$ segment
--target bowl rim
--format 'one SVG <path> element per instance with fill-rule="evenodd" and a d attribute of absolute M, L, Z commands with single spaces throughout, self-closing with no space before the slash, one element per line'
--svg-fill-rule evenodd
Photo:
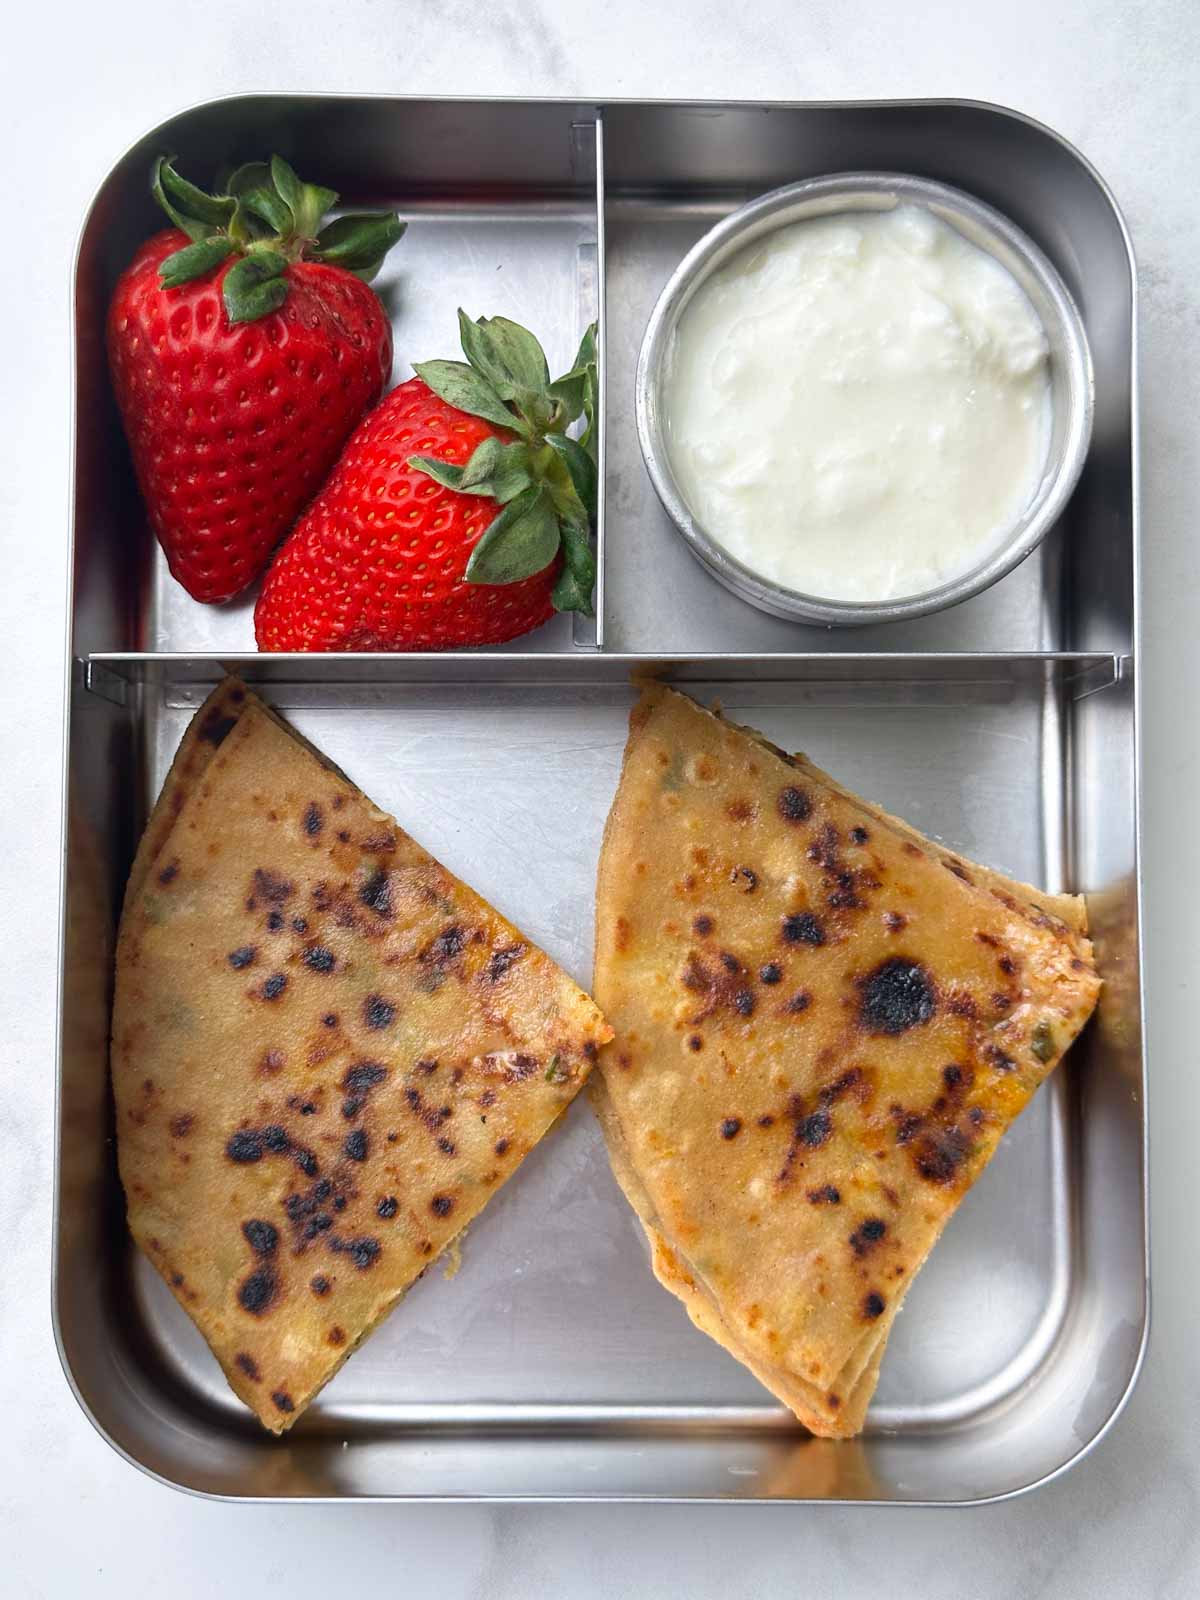
<path fill-rule="evenodd" d="M 656 494 L 694 557 L 724 586 L 758 608 L 782 618 L 834 626 L 861 626 L 918 617 L 954 606 L 991 586 L 1026 559 L 1058 521 L 1079 479 L 1089 449 L 1094 417 L 1094 372 L 1084 321 L 1057 268 L 1036 243 L 1002 212 L 962 189 L 911 173 L 857 170 L 813 176 L 766 191 L 722 218 L 690 248 L 666 282 L 648 319 L 638 356 L 635 380 L 635 420 L 642 456 Z M 1057 341 L 1068 407 L 1057 457 L 1048 455 L 1037 490 L 1004 539 L 978 565 L 930 589 L 882 601 L 842 601 L 776 583 L 728 552 L 692 513 L 674 476 L 665 434 L 661 389 L 678 323 L 693 294 L 719 266 L 751 241 L 805 216 L 860 210 L 889 210 L 906 203 L 922 205 L 951 226 L 960 218 L 974 225 L 961 235 L 1012 271 L 1013 260 L 1037 287 L 1054 316 L 1049 324 L 1042 308 L 1034 306 L 1053 345 Z M 787 213 L 811 206 L 815 209 L 794 217 Z"/>

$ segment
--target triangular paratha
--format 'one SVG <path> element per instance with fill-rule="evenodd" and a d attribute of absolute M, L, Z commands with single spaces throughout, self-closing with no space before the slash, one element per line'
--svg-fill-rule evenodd
<path fill-rule="evenodd" d="M 238 1395 L 277 1433 L 290 1426 L 350 1353 L 503 1184 L 580 1089 L 609 1030 L 594 1005 L 554 963 L 287 729 L 244 686 L 230 679 L 196 713 L 134 861 L 119 936 L 112 1050 L 120 1165 L 133 1235 L 203 1332 Z"/>
<path fill-rule="evenodd" d="M 635 709 L 621 779 L 606 831 L 598 883 L 595 994 L 617 1032 L 591 1088 L 617 1177 L 647 1230 L 657 1277 L 685 1302 L 694 1321 L 744 1363 L 816 1433 L 847 1437 L 861 1428 L 891 1323 L 918 1268 L 1008 1127 L 1087 1021 L 1099 992 L 1080 901 L 1037 892 L 963 860 L 840 787 L 802 757 L 791 757 L 670 690 L 652 686 Z"/>

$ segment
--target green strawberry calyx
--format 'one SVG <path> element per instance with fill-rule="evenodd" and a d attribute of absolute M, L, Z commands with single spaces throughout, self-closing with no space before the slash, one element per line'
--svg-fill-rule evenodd
<path fill-rule="evenodd" d="M 251 322 L 281 307 L 288 294 L 287 266 L 302 259 L 340 266 L 369 283 L 407 227 L 394 212 L 344 214 L 322 226 L 325 215 L 339 200 L 336 191 L 302 182 L 288 163 L 279 156 L 241 166 L 230 174 L 213 194 L 200 189 L 178 174 L 173 157 L 159 156 L 153 166 L 151 184 L 154 197 L 174 224 L 187 234 L 192 243 L 166 257 L 159 266 L 161 288 L 177 288 L 211 272 L 233 255 L 238 257 L 223 279 L 221 294 L 231 323 Z"/>
<path fill-rule="evenodd" d="M 496 585 L 518 582 L 544 570 L 562 550 L 563 565 L 551 596 L 556 609 L 592 615 L 596 569 L 589 531 L 596 515 L 597 471 L 596 439 L 598 390 L 596 324 L 588 327 L 570 370 L 552 382 L 544 350 L 531 332 L 504 317 L 472 319 L 460 308 L 458 315 L 465 362 L 439 360 L 413 364 L 415 372 L 438 397 L 456 408 L 485 419 L 515 436 L 509 443 L 493 435 L 483 440 L 463 466 L 422 455 L 409 457 L 409 465 L 457 493 L 494 498 L 502 507 L 473 550 L 464 575 L 471 584 Z M 577 438 L 566 431 L 582 418 L 585 425 Z"/>

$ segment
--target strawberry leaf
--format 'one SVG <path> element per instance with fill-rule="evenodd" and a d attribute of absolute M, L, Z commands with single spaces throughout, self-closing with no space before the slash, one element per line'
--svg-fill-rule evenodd
<path fill-rule="evenodd" d="M 492 495 L 500 504 L 506 504 L 518 496 L 532 481 L 531 461 L 528 446 L 521 441 L 501 447 L 501 452 L 489 480 Z"/>
<path fill-rule="evenodd" d="M 151 187 L 155 199 L 173 223 L 195 241 L 205 238 L 224 227 L 232 216 L 236 203 L 232 198 L 222 202 L 194 187 L 175 172 L 172 164 L 173 158 L 158 157 L 152 168 Z"/>
<path fill-rule="evenodd" d="M 559 527 L 548 497 L 542 489 L 531 485 L 502 509 L 473 550 L 465 572 L 466 581 L 473 584 L 502 585 L 519 581 L 542 571 L 554 558 L 560 542 Z"/>
<path fill-rule="evenodd" d="M 408 458 L 408 464 L 455 492 L 495 498 L 502 506 L 512 500 L 531 484 L 531 465 L 528 447 L 520 441 L 506 446 L 497 437 L 491 436 L 482 441 L 464 466 L 441 462 L 432 457 L 415 455 Z"/>
<path fill-rule="evenodd" d="M 274 186 L 269 166 L 264 162 L 246 163 L 234 172 L 225 185 L 227 192 L 237 197 L 241 208 L 265 223 L 270 230 L 284 240 L 290 239 L 295 229 L 295 220 L 289 205 L 281 197 Z"/>
<path fill-rule="evenodd" d="M 559 411 L 555 424 L 560 427 L 567 427 L 578 418 L 583 410 L 585 393 L 586 375 L 582 372 L 571 372 L 550 384 L 548 392 L 559 404 Z"/>
<path fill-rule="evenodd" d="M 270 174 L 276 192 L 289 209 L 294 220 L 295 233 L 302 239 L 316 239 L 322 217 L 337 201 L 339 195 L 333 190 L 302 182 L 288 163 L 281 157 L 273 155 L 270 162 Z"/>
<path fill-rule="evenodd" d="M 354 272 L 368 281 L 377 273 L 387 253 L 406 231 L 407 224 L 400 221 L 394 212 L 349 215 L 336 219 L 321 230 L 310 253 L 311 258 Z"/>
<path fill-rule="evenodd" d="M 507 444 L 493 436 L 481 442 L 464 467 L 460 488 L 468 492 L 489 494 L 505 505 L 531 483 L 531 459 L 528 446 L 522 440 Z"/>
<path fill-rule="evenodd" d="M 502 441 L 493 436 L 489 436 L 480 443 L 462 469 L 461 485 L 465 488 L 475 488 L 484 483 L 489 483 L 496 468 L 501 460 L 505 447 Z M 525 447 L 518 445 L 518 450 Z"/>
<path fill-rule="evenodd" d="M 232 240 L 223 235 L 214 235 L 196 241 L 166 257 L 159 265 L 160 287 L 164 289 L 177 288 L 207 274 L 224 261 L 235 248 Z"/>
<path fill-rule="evenodd" d="M 549 371 L 544 352 L 534 335 L 516 323 L 503 317 L 483 318 L 474 323 L 460 307 L 459 321 L 462 346 L 469 362 L 480 371 L 505 399 L 525 400 L 527 406 L 549 386 Z"/>
<path fill-rule="evenodd" d="M 256 249 L 236 262 L 225 275 L 222 286 L 223 300 L 229 321 L 235 324 L 257 320 L 282 305 L 288 293 L 288 285 L 283 273 L 287 265 L 287 259 L 274 250 Z"/>
<path fill-rule="evenodd" d="M 511 430 L 528 435 L 528 426 L 509 409 L 491 384 L 470 366 L 462 362 L 436 360 L 414 364 L 414 371 L 438 396 L 452 406 Z"/>
<path fill-rule="evenodd" d="M 407 464 L 414 469 L 427 475 L 443 486 L 456 492 L 486 494 L 486 489 L 464 489 L 462 482 L 464 467 L 458 464 L 439 461 L 435 458 L 419 454 L 407 457 Z"/>
<path fill-rule="evenodd" d="M 596 341 L 597 325 L 594 321 L 587 328 L 582 338 L 581 343 L 571 370 L 573 372 L 596 367 L 598 360 Z"/>
<path fill-rule="evenodd" d="M 233 214 L 235 202 L 231 197 L 210 195 L 180 176 L 175 170 L 172 158 L 163 158 L 157 163 L 155 176 L 158 186 L 176 209 L 183 215 L 214 228 L 223 227 Z"/>
<path fill-rule="evenodd" d="M 546 436 L 546 443 L 554 449 L 564 462 L 575 492 L 588 519 L 594 520 L 596 513 L 597 485 L 597 468 L 592 458 L 578 441 L 562 434 L 551 433 Z"/>
<path fill-rule="evenodd" d="M 590 617 L 595 615 L 592 597 L 596 579 L 596 565 L 586 528 L 570 521 L 562 523 L 560 531 L 564 560 L 563 568 L 552 592 L 552 601 L 557 611 L 576 611 Z"/>

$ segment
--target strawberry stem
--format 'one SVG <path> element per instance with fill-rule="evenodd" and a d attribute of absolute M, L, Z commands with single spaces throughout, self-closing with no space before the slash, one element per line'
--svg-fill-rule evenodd
<path fill-rule="evenodd" d="M 288 296 L 287 265 L 302 258 L 339 267 L 369 282 L 407 227 L 394 212 L 349 214 L 322 225 L 324 214 L 338 202 L 336 191 L 303 182 L 281 156 L 240 166 L 210 195 L 179 175 L 172 157 L 159 156 L 151 172 L 152 194 L 175 225 L 187 234 L 192 244 L 166 257 L 159 267 L 161 287 L 174 289 L 212 272 L 235 252 L 240 258 L 223 279 L 223 298 L 230 322 L 254 321 L 278 308 Z"/>
<path fill-rule="evenodd" d="M 464 574 L 468 583 L 493 585 L 517 582 L 544 570 L 562 550 L 563 566 L 552 596 L 556 608 L 592 615 L 596 570 L 589 529 L 595 515 L 597 484 L 595 437 L 598 387 L 595 324 L 588 328 L 570 372 L 552 382 L 543 349 L 532 333 L 503 317 L 472 319 L 459 309 L 460 338 L 467 362 L 437 361 L 415 364 L 416 374 L 445 402 L 517 435 L 510 445 L 495 437 L 484 439 L 463 467 L 424 456 L 410 456 L 408 464 L 455 492 L 490 497 L 502 508 L 474 548 Z M 586 428 L 577 440 L 566 432 L 582 417 Z"/>

